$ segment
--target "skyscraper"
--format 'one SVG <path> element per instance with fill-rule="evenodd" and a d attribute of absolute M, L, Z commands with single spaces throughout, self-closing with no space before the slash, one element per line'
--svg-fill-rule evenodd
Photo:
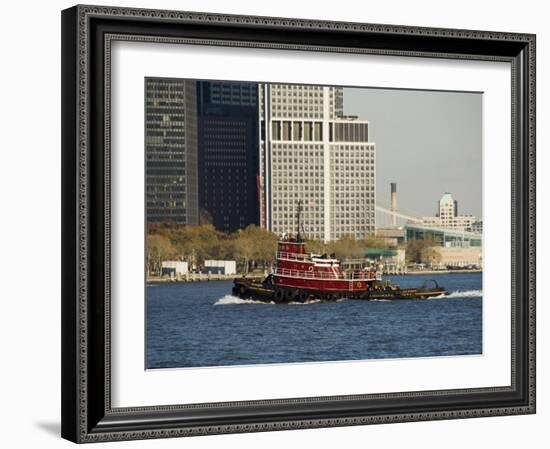
<path fill-rule="evenodd" d="M 146 217 L 148 223 L 159 222 L 173 222 L 179 224 L 194 225 L 198 223 L 197 153 L 196 82 L 187 80 L 162 78 L 145 78 L 145 143 L 146 165 Z"/>
<path fill-rule="evenodd" d="M 260 211 L 262 225 L 278 234 L 296 231 L 296 208 L 298 201 L 302 200 L 304 207 L 302 222 L 306 236 L 326 241 L 337 239 L 347 234 L 361 239 L 375 232 L 375 144 L 369 141 L 369 123 L 343 114 L 343 88 L 312 85 L 259 84 L 259 89 L 261 138 L 260 145 Z"/>
<path fill-rule="evenodd" d="M 200 214 L 203 220 L 210 220 L 216 228 L 226 232 L 232 232 L 252 224 L 259 224 L 258 191 L 258 85 L 254 83 L 236 82 L 218 82 L 202 81 L 198 83 L 198 97 L 199 191 Z"/>

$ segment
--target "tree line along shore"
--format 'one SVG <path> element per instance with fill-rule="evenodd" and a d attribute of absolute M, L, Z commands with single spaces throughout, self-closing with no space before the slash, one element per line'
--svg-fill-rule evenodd
<path fill-rule="evenodd" d="M 275 260 L 278 235 L 256 225 L 251 225 L 231 233 L 225 233 L 208 224 L 194 226 L 169 223 L 154 223 L 147 226 L 146 254 L 147 258 L 147 272 L 150 277 L 159 276 L 161 272 L 162 262 L 168 260 L 179 260 L 188 262 L 190 268 L 200 272 L 204 266 L 204 261 L 210 259 L 235 260 L 237 264 L 237 271 L 243 275 L 255 271 L 260 272 L 271 267 Z M 366 258 L 366 248 L 394 248 L 383 239 L 375 237 L 367 237 L 363 239 L 357 239 L 352 236 L 344 235 L 340 239 L 328 242 L 304 238 L 307 251 L 316 254 L 330 254 L 341 260 Z M 437 262 L 438 254 L 435 248 L 439 243 L 431 239 L 409 240 L 404 244 L 406 263 L 411 264 L 428 264 Z"/>

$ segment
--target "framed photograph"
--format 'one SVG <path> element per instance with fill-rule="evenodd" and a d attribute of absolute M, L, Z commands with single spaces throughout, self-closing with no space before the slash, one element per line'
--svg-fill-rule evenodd
<path fill-rule="evenodd" d="M 535 413 L 535 35 L 523 34 L 76 5 L 62 12 L 62 437 L 78 443 Z"/>

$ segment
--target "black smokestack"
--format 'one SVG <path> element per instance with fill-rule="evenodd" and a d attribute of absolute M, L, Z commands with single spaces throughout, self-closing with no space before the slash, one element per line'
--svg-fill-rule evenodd
<path fill-rule="evenodd" d="M 397 185 L 394 181 L 390 184 L 391 188 L 391 204 L 390 209 L 392 213 L 392 226 L 396 226 L 397 224 L 397 217 L 395 214 L 397 211 Z"/>

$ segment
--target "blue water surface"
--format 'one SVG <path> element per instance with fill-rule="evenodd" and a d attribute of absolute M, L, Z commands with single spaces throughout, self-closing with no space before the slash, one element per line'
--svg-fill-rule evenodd
<path fill-rule="evenodd" d="M 435 279 L 451 293 L 448 297 L 423 300 L 317 302 L 283 305 L 251 303 L 231 296 L 232 282 L 222 281 L 191 283 L 154 284 L 147 287 L 146 346 L 147 368 L 197 367 L 302 362 L 332 361 L 482 354 L 482 275 L 478 273 L 397 276 L 386 278 L 404 287 L 419 286 L 426 279 Z"/>

